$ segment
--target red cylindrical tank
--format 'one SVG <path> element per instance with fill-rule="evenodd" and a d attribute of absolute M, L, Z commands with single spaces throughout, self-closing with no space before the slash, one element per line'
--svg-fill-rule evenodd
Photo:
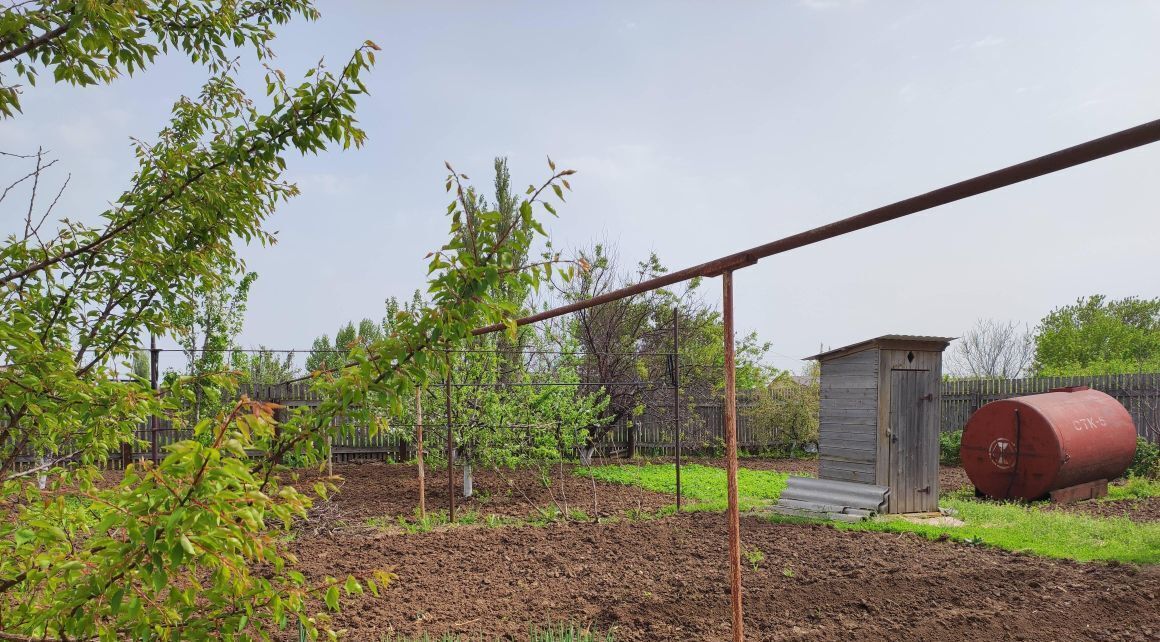
<path fill-rule="evenodd" d="M 1027 500 L 1041 499 L 1051 491 L 1101 479 L 1111 480 L 1123 474 L 1134 458 L 1137 435 L 1132 418 L 1123 406 L 1109 395 L 1083 386 L 1054 390 L 1047 393 L 1000 400 L 987 404 L 973 414 L 965 427 L 960 452 L 963 465 L 971 481 L 980 492 L 997 499 L 1017 498 Z"/>

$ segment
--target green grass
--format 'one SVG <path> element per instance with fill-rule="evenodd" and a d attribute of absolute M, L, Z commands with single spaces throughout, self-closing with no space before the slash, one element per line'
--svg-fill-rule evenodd
<path fill-rule="evenodd" d="M 1107 497 L 1099 501 L 1109 501 L 1131 499 L 1143 499 L 1153 497 L 1160 497 L 1160 480 L 1152 480 L 1141 477 L 1132 477 L 1123 485 L 1109 485 Z"/>
<path fill-rule="evenodd" d="M 914 523 L 900 518 L 883 518 L 852 524 L 835 524 L 839 529 L 918 534 L 933 539 L 944 537 L 969 544 L 994 546 L 1006 550 L 1026 552 L 1047 557 L 1087 561 L 1112 561 L 1151 564 L 1160 563 L 1160 523 L 1135 523 L 1125 518 L 1099 518 L 1013 503 L 1002 503 L 946 498 L 940 504 L 958 511 L 957 517 L 966 523 L 960 526 L 945 526 Z"/>
<path fill-rule="evenodd" d="M 1059 511 L 1043 510 L 1040 506 L 975 500 L 969 488 L 961 492 L 944 496 L 940 501 L 941 506 L 956 510 L 964 525 L 956 526 L 920 524 L 898 518 L 884 517 L 855 524 L 836 523 L 837 529 L 918 534 L 932 539 L 945 538 L 974 545 L 983 545 L 1044 556 L 1082 561 L 1113 561 L 1153 564 L 1160 563 L 1160 523 L 1136 523 L 1124 518 L 1103 518 Z M 669 463 L 639 465 L 611 465 L 577 470 L 576 474 L 586 477 L 590 474 L 601 481 L 635 486 L 660 493 L 675 494 L 675 467 Z M 692 510 L 723 511 L 727 504 L 725 470 L 692 464 L 682 467 L 682 487 Z M 772 471 L 755 471 L 742 468 L 737 472 L 741 509 L 754 509 L 774 503 L 785 486 L 788 475 Z M 1123 485 L 1110 487 L 1107 500 L 1132 499 L 1160 496 L 1160 482 L 1136 478 Z M 804 520 L 771 515 L 770 520 L 780 522 L 800 522 Z M 660 514 L 672 513 L 671 507 Z"/>
<path fill-rule="evenodd" d="M 635 486 L 663 494 L 676 494 L 675 468 L 674 464 L 644 464 L 640 465 L 610 465 L 576 470 L 575 474 L 582 477 L 592 476 L 601 481 L 618 484 Z M 696 464 L 682 465 L 682 493 L 684 497 L 696 501 L 689 506 L 695 510 L 724 510 L 727 504 L 726 475 L 724 469 Z M 741 468 L 738 472 L 738 491 L 741 509 L 752 509 L 774 504 L 786 485 L 787 474 L 774 471 L 757 471 Z"/>

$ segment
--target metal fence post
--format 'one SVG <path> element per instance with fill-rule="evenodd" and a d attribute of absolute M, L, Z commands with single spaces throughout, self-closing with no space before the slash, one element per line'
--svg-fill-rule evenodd
<path fill-rule="evenodd" d="M 454 439 L 452 423 L 452 402 L 451 398 L 452 388 L 451 382 L 452 370 L 449 347 L 445 353 L 445 359 L 447 372 L 445 379 L 445 405 L 447 441 L 447 459 L 449 506 L 449 521 L 453 524 L 456 520 L 456 507 L 454 487 L 454 468 L 453 464 L 454 450 Z"/>
<path fill-rule="evenodd" d="M 150 378 L 151 388 L 156 395 L 159 391 L 159 355 L 160 351 L 157 347 L 156 336 L 152 334 L 150 336 Z M 155 414 L 150 416 L 150 431 L 151 453 L 151 461 L 155 466 L 158 462 L 158 441 L 159 419 Z"/>
<path fill-rule="evenodd" d="M 423 434 L 422 404 L 421 397 L 422 388 L 417 386 L 415 392 L 416 436 L 416 454 L 418 473 L 419 517 L 422 522 L 426 517 L 425 490 L 424 447 Z"/>
<path fill-rule="evenodd" d="M 680 380 L 679 326 L 678 319 L 679 312 L 678 307 L 674 306 L 673 315 L 672 348 L 673 346 L 672 365 L 673 413 L 675 458 L 676 488 L 676 511 L 681 513 L 682 505 L 681 466 L 682 449 L 680 415 L 680 394 L 679 390 Z"/>

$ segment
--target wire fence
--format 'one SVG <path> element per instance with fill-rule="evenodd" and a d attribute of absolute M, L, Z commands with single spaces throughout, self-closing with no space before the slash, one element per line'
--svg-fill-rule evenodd
<path fill-rule="evenodd" d="M 989 402 L 1017 396 L 1042 393 L 1053 389 L 1072 386 L 1088 386 L 1112 396 L 1126 408 L 1134 420 L 1139 437 L 1160 444 L 1160 372 L 1118 375 L 1000 379 L 955 379 L 942 382 L 941 431 L 961 430 L 973 413 Z M 640 454 L 651 456 L 674 456 L 676 448 L 676 427 L 671 405 L 646 407 L 641 415 L 622 418 L 596 443 L 594 456 L 606 459 L 630 457 Z M 778 452 L 799 444 L 803 426 L 772 422 L 751 412 L 761 394 L 768 395 L 786 403 L 809 408 L 810 397 L 818 395 L 816 388 L 792 383 L 771 391 L 750 391 L 739 396 L 737 421 L 738 449 L 751 454 Z M 349 419 L 337 420 L 330 449 L 335 464 L 362 460 L 407 461 L 414 457 L 414 425 L 388 422 L 386 429 L 375 430 Z M 721 400 L 684 401 L 680 416 L 681 450 L 690 457 L 720 455 L 724 446 L 724 414 Z M 135 432 L 136 442 L 106 463 L 109 468 L 119 469 L 129 462 L 164 455 L 167 446 L 192 437 L 192 430 L 166 418 L 157 418 L 156 423 L 144 422 Z M 270 385 L 240 385 L 236 395 L 274 402 L 287 407 L 315 406 L 322 398 L 306 383 Z M 441 418 L 426 423 L 426 452 L 443 453 L 447 422 Z M 37 463 L 41 458 L 33 453 L 25 453 L 18 461 L 23 468 Z M 69 444 L 62 444 L 58 452 L 69 453 Z M 816 410 L 810 409 L 812 420 L 816 427 Z M 561 452 L 564 457 L 574 457 L 576 452 Z M 471 386 L 465 380 L 454 385 Z M 505 424 L 506 429 L 520 428 Z"/>

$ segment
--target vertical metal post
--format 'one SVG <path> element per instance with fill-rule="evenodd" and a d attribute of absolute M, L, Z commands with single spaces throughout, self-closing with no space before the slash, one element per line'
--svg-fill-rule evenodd
<path fill-rule="evenodd" d="M 453 523 L 456 521 L 456 512 L 453 459 L 454 453 L 454 440 L 452 422 L 452 402 L 451 397 L 452 391 L 451 380 L 452 372 L 449 348 L 445 353 L 446 368 L 445 387 L 445 406 L 447 437 L 447 455 L 449 510 L 449 521 Z"/>
<path fill-rule="evenodd" d="M 739 508 L 738 503 L 737 470 L 736 395 L 733 290 L 733 275 L 731 270 L 723 272 L 723 302 L 725 383 L 724 418 L 728 496 L 727 517 L 728 521 L 733 642 L 744 641 L 741 576 Z"/>
<path fill-rule="evenodd" d="M 679 391 L 680 379 L 679 327 L 678 318 L 679 312 L 678 307 L 674 305 L 673 312 L 672 346 L 673 352 L 672 362 L 673 410 L 676 482 L 676 511 L 681 513 L 682 505 L 681 466 L 682 447 L 680 415 L 680 395 Z"/>
<path fill-rule="evenodd" d="M 150 334 L 150 379 L 151 387 L 155 394 L 159 392 L 159 349 L 157 348 L 156 335 Z M 150 415 L 150 424 L 151 460 L 154 465 L 159 461 L 158 451 L 158 440 L 159 420 L 156 415 Z"/>
<path fill-rule="evenodd" d="M 416 431 L 416 436 L 417 448 L 416 452 L 418 471 L 419 516 L 420 520 L 425 520 L 425 478 L 422 410 L 421 396 L 422 388 L 416 386 L 415 395 Z"/>

